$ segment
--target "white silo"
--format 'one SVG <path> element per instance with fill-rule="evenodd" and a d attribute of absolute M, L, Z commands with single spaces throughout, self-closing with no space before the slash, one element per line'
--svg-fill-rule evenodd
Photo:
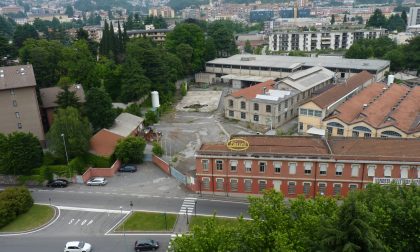
<path fill-rule="evenodd" d="M 394 82 L 395 76 L 393 75 L 388 75 L 387 85 L 389 86 L 390 85 Z"/>
<path fill-rule="evenodd" d="M 159 99 L 159 95 L 157 91 L 152 91 L 151 94 L 152 98 L 151 96 L 152 100 L 152 107 L 155 109 L 160 107 Z"/>

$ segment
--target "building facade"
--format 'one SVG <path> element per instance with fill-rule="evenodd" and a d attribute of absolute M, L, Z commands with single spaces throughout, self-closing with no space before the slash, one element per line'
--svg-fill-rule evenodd
<path fill-rule="evenodd" d="M 407 23 L 408 28 L 409 27 L 412 26 L 420 25 L 420 7 L 410 7 Z"/>
<path fill-rule="evenodd" d="M 224 100 L 225 117 L 227 118 L 275 128 L 282 125 L 287 122 L 298 114 L 298 108 L 300 104 L 310 98 L 312 93 L 332 83 L 334 78 L 334 73 L 322 67 L 313 67 L 290 75 L 277 83 L 271 80 L 243 89 L 239 90 L 227 95 Z"/>
<path fill-rule="evenodd" d="M 154 29 L 154 26 L 153 28 L 142 30 L 133 30 L 127 31 L 127 34 L 129 38 L 135 38 L 139 37 L 148 38 L 152 39 L 154 42 L 162 43 L 164 42 L 166 38 L 166 34 L 172 30 L 168 29 Z"/>
<path fill-rule="evenodd" d="M 342 138 L 332 138 L 327 140 L 315 137 L 289 137 L 236 135 L 227 143 L 203 144 L 196 153 L 196 187 L 198 192 L 205 194 L 225 195 L 237 196 L 251 194 L 259 194 L 268 189 L 276 190 L 291 198 L 301 195 L 308 197 L 315 197 L 316 195 L 345 196 L 352 190 L 362 189 L 370 183 L 388 184 L 392 182 L 399 184 L 407 184 L 414 183 L 420 186 L 420 157 L 417 152 L 420 148 L 420 139 Z"/>
<path fill-rule="evenodd" d="M 373 39 L 388 35 L 384 29 L 375 29 L 371 30 L 361 30 L 351 31 L 347 30 L 337 31 L 326 31 L 288 32 L 290 31 L 279 32 L 269 35 L 269 51 L 306 51 L 310 52 L 311 51 L 329 49 L 333 50 L 342 49 L 349 49 L 354 42 L 361 39 Z"/>
<path fill-rule="evenodd" d="M 1 120 L 0 127 L 0 133 L 7 134 L 14 132 L 29 132 L 36 136 L 43 144 L 45 141 L 45 137 L 36 91 L 36 82 L 33 70 L 32 65 L 22 65 L 16 66 L 0 67 L 0 116 Z"/>

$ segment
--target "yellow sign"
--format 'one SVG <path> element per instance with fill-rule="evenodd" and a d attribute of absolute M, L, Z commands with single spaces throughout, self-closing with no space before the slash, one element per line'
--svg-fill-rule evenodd
<path fill-rule="evenodd" d="M 234 151 L 241 151 L 245 150 L 249 148 L 249 142 L 243 139 L 237 138 L 236 138 L 229 140 L 227 143 L 227 148 Z"/>

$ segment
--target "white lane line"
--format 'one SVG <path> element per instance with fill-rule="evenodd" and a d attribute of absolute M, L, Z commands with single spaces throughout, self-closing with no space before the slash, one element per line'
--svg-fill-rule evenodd
<path fill-rule="evenodd" d="M 93 220 L 91 220 L 87 223 L 87 227 L 88 226 L 93 223 Z"/>
<path fill-rule="evenodd" d="M 62 210 L 79 211 L 95 212 L 106 213 L 121 213 L 121 210 L 102 209 L 88 208 L 71 207 L 67 206 L 66 206 L 57 206 L 58 208 Z M 127 211 L 123 210 L 122 213 L 128 213 L 131 211 Z"/>
<path fill-rule="evenodd" d="M 82 227 L 87 221 L 86 219 L 82 221 L 84 222 L 81 223 Z"/>
<path fill-rule="evenodd" d="M 71 223 L 75 220 L 73 219 L 72 218 L 68 224 L 70 224 L 68 225 L 73 224 Z"/>
<path fill-rule="evenodd" d="M 125 221 L 126 217 L 128 216 L 130 212 L 127 212 L 115 225 L 111 227 L 112 228 L 108 230 L 104 235 L 107 235 L 111 232 L 119 225 L 124 221 Z"/>
<path fill-rule="evenodd" d="M 74 225 L 77 225 L 79 223 L 80 219 L 77 219 L 77 220 Z"/>

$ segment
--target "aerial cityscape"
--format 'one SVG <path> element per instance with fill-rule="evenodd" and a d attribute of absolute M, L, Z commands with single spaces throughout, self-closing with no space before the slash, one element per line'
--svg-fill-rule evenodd
<path fill-rule="evenodd" d="M 0 0 L 0 252 L 92 252 L 164 251 L 173 252 L 272 252 L 313 251 L 372 252 L 389 251 L 420 252 L 420 0 Z"/>

